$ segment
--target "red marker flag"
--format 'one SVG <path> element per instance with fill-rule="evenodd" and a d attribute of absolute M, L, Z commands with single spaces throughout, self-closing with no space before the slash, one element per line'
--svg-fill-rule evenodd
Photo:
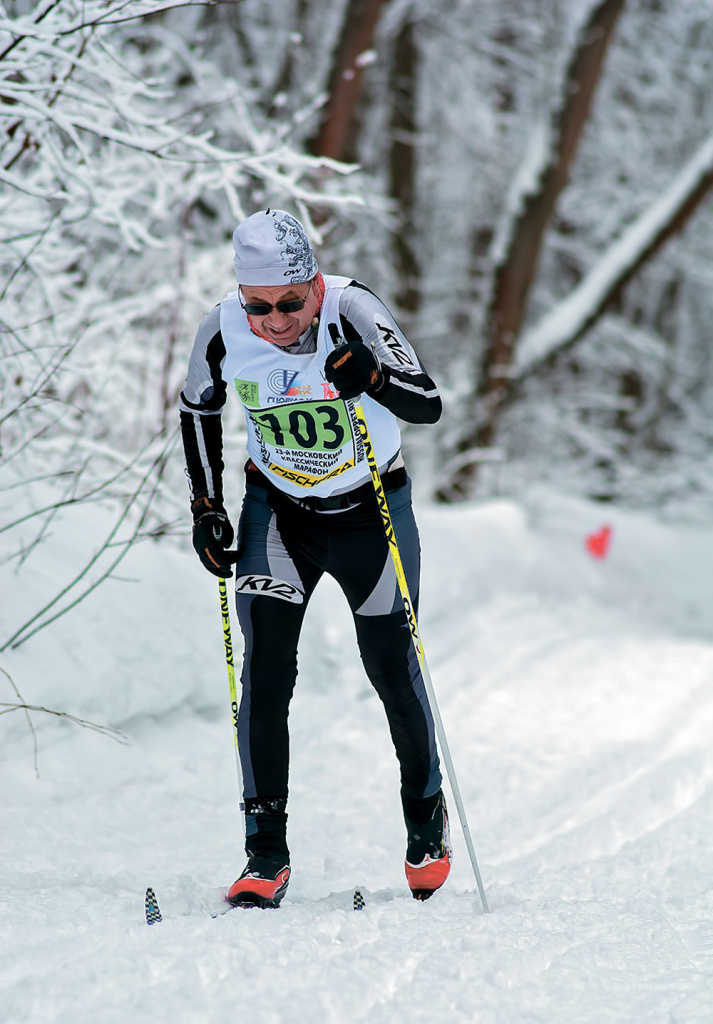
<path fill-rule="evenodd" d="M 612 533 L 612 527 L 608 525 L 604 525 L 599 531 L 586 537 L 585 542 L 585 546 L 592 556 L 598 559 L 604 559 L 607 555 L 609 550 Z"/>

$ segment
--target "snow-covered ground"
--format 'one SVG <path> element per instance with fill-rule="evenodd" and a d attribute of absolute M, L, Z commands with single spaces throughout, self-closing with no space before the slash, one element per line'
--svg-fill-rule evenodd
<path fill-rule="evenodd" d="M 35 712 L 39 775 L 35 772 L 32 734 L 20 711 L 1 718 L 0 1021 L 75 1024 L 164 1021 L 179 1024 L 460 1021 L 487 1024 L 600 1024 L 604 1022 L 709 1023 L 713 1013 L 713 531 L 676 525 L 542 491 L 511 501 L 418 509 L 425 557 L 421 629 L 492 913 L 484 916 L 452 800 L 455 867 L 445 888 L 424 905 L 411 899 L 403 876 L 404 831 L 399 808 L 397 771 L 381 709 L 361 672 L 345 603 L 330 580 L 322 582 L 307 618 L 292 716 L 292 787 L 289 828 L 294 878 L 280 911 L 234 911 L 212 920 L 207 909 L 216 888 L 230 884 L 244 864 L 216 582 L 201 567 L 186 541 L 143 542 L 87 601 L 0 661 L 27 701 L 118 728 L 129 738 L 126 745 L 53 716 Z M 14 560 L 1 566 L 2 633 L 5 638 L 69 578 L 76 542 L 103 534 L 102 506 L 83 506 L 52 524 L 61 545 L 39 545 L 17 575 Z M 596 560 L 585 548 L 585 537 L 607 523 L 614 529 L 608 557 Z M 142 896 L 153 885 L 164 913 L 163 924 L 146 927 Z M 367 895 L 364 912 L 349 909 L 355 884 Z M 2 701 L 17 700 L 8 679 L 0 674 Z"/>

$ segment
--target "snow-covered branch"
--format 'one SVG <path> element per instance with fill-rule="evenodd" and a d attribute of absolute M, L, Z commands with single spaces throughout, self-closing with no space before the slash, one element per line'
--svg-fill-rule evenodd
<path fill-rule="evenodd" d="M 522 336 L 518 346 L 514 372 L 515 377 L 522 378 L 542 363 L 578 340 L 599 316 L 608 303 L 671 236 L 678 232 L 713 186 L 713 134 L 702 145 L 664 192 L 655 200 L 647 210 L 628 226 L 576 288 L 536 325 Z"/>
<path fill-rule="evenodd" d="M 147 311 L 168 299 L 165 283 L 175 272 L 174 251 L 183 253 L 194 226 L 180 211 L 221 210 L 229 225 L 256 192 L 271 196 L 276 201 L 335 209 L 364 202 L 358 187 L 341 188 L 339 178 L 354 175 L 355 166 L 309 155 L 287 143 L 287 124 L 278 120 L 258 123 L 244 84 L 228 78 L 195 48 L 188 48 L 164 18 L 179 8 L 207 5 L 135 0 L 108 2 L 63 0 L 21 17 L 0 20 L 0 115 L 6 127 L 0 138 L 0 265 L 3 275 L 3 327 L 0 356 L 14 361 L 14 372 L 6 375 L 3 406 L 14 426 L 18 411 L 36 405 L 22 351 L 35 362 L 48 340 L 63 350 L 81 338 L 124 338 Z M 191 84 L 176 95 L 175 51 Z M 61 394 L 64 378 L 48 363 L 54 390 Z M 155 32 L 147 16 L 163 15 Z M 131 28 L 116 27 L 116 21 L 132 20 Z M 145 266 L 140 265 L 147 253 L 156 254 Z M 5 433 L 5 447 L 18 439 Z"/>

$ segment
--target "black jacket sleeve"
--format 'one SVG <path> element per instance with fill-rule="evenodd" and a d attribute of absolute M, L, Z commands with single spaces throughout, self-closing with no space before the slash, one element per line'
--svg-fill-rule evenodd
<path fill-rule="evenodd" d="M 202 322 L 197 333 L 190 359 L 187 378 L 179 399 L 179 411 L 186 466 L 192 504 L 202 497 L 210 498 L 213 506 L 223 508 L 222 410 L 226 400 L 227 388 L 222 376 L 222 367 L 227 353 L 220 329 L 220 314 L 218 305 Z"/>
<path fill-rule="evenodd" d="M 436 423 L 441 416 L 442 404 L 437 386 L 387 308 L 376 295 L 363 285 L 354 281 L 343 291 L 340 303 L 340 319 L 343 336 L 347 342 L 360 339 L 365 343 L 371 345 L 380 363 L 384 380 L 378 388 L 369 392 L 369 396 L 404 421 L 412 423 Z"/>

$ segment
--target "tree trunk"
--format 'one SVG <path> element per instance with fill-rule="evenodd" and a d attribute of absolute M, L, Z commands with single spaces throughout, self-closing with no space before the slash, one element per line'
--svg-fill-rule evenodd
<path fill-rule="evenodd" d="M 523 196 L 508 233 L 508 241 L 494 276 L 493 291 L 487 318 L 488 337 L 474 396 L 475 420 L 472 428 L 461 440 L 457 448 L 459 454 L 474 448 L 488 448 L 492 442 L 499 412 L 510 388 L 510 368 L 517 339 L 522 325 L 546 230 L 558 199 L 567 182 L 584 126 L 587 121 L 610 41 L 626 0 L 600 0 L 592 9 L 581 31 L 565 77 L 561 103 L 550 118 L 550 144 L 546 159 L 533 185 Z M 475 461 L 466 461 L 454 474 L 447 491 L 440 496 L 451 500 L 466 497 L 475 472 Z"/>
<path fill-rule="evenodd" d="M 395 40 L 390 85 L 390 94 L 392 106 L 390 125 L 389 182 L 390 195 L 397 201 L 399 212 L 399 222 L 394 244 L 394 262 L 400 283 L 396 298 L 397 307 L 405 314 L 406 320 L 403 325 L 407 333 L 418 309 L 420 292 L 420 268 L 413 244 L 415 233 L 414 217 L 416 178 L 416 157 L 414 147 L 416 140 L 416 85 L 418 58 L 413 25 L 406 21 Z"/>
<path fill-rule="evenodd" d="M 362 69 L 357 59 L 360 55 L 373 47 L 375 31 L 384 0 L 349 0 L 328 86 L 329 99 L 324 117 L 311 147 L 314 155 L 323 156 L 342 161 L 353 157 L 353 133 L 354 117 L 361 89 Z"/>

